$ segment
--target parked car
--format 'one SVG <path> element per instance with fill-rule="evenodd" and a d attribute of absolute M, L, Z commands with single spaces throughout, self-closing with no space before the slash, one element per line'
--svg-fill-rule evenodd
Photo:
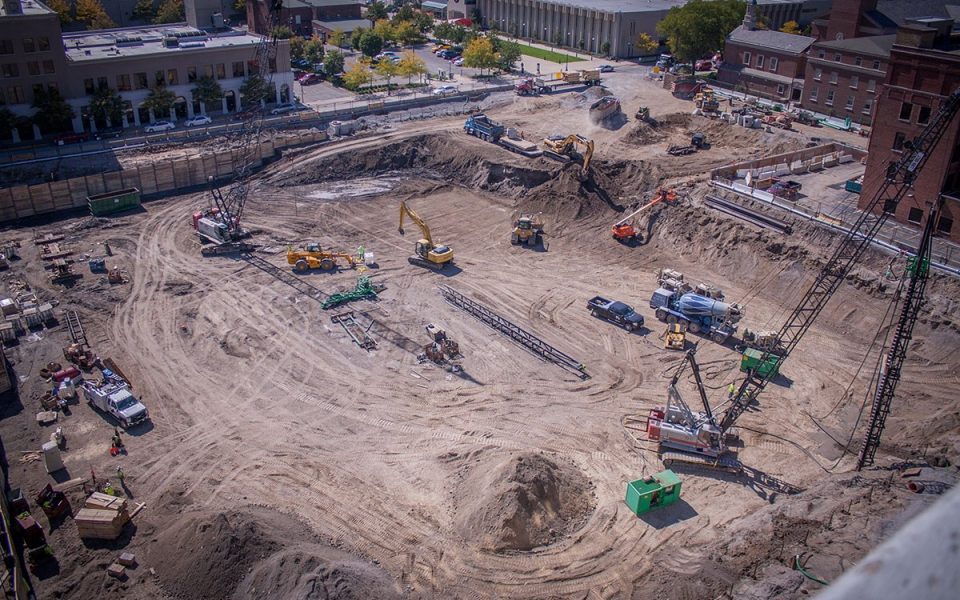
<path fill-rule="evenodd" d="M 439 96 L 443 96 L 452 95 L 458 93 L 457 87 L 453 85 L 443 85 L 437 87 L 433 89 L 433 95 Z"/>
<path fill-rule="evenodd" d="M 696 61 L 695 66 L 695 71 L 710 71 L 714 69 L 714 65 L 713 60 L 707 59 Z"/>
<path fill-rule="evenodd" d="M 60 145 L 76 143 L 88 141 L 90 138 L 90 134 L 86 132 L 82 132 L 80 133 L 63 133 L 53 138 L 53 143 L 56 145 Z"/>
<path fill-rule="evenodd" d="M 298 108 L 296 105 L 288 102 L 279 104 L 274 108 L 270 111 L 272 115 L 278 115 L 294 111 Z"/>
<path fill-rule="evenodd" d="M 318 83 L 322 81 L 322 77 L 315 73 L 307 73 L 298 79 L 298 82 L 302 85 L 308 85 Z"/>
<path fill-rule="evenodd" d="M 208 116 L 204 115 L 197 115 L 192 118 L 186 121 L 185 125 L 189 127 L 196 126 L 208 125 L 212 123 L 212 119 Z"/>
<path fill-rule="evenodd" d="M 174 129 L 175 128 L 175 124 L 169 121 L 157 121 L 147 126 L 143 129 L 147 133 L 152 133 L 161 132 Z"/>
<path fill-rule="evenodd" d="M 614 66 L 608 64 L 604 64 L 599 66 L 599 69 L 601 73 L 611 72 L 615 71 Z"/>
<path fill-rule="evenodd" d="M 464 61 L 463 57 L 458 57 L 452 61 L 454 66 L 459 67 L 463 66 L 465 61 Z"/>
<path fill-rule="evenodd" d="M 596 296 L 588 301 L 587 308 L 594 317 L 607 320 L 623 327 L 629 331 L 634 331 L 643 326 L 644 322 L 643 316 L 636 313 L 632 307 L 620 301 L 612 301 L 602 297 Z"/>

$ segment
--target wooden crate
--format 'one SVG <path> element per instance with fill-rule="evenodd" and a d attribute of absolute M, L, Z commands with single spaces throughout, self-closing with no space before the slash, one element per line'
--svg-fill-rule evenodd
<path fill-rule="evenodd" d="M 124 525 L 130 520 L 125 511 L 103 510 L 88 508 L 83 508 L 74 516 L 74 520 L 77 525 L 79 537 L 83 538 L 106 539 L 110 540 L 118 538 L 122 533 Z"/>

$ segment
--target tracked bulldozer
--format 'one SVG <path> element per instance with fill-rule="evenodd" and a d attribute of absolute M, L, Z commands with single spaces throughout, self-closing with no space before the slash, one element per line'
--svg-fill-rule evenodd
<path fill-rule="evenodd" d="M 517 220 L 511 235 L 511 244 L 516 245 L 524 245 L 530 247 L 536 247 L 542 244 L 543 229 L 544 225 L 539 215 L 522 215 Z"/>

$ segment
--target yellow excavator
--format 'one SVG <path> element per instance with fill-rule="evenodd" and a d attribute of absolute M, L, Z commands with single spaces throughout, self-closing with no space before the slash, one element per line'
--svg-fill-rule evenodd
<path fill-rule="evenodd" d="M 398 230 L 401 235 L 405 234 L 403 227 L 405 214 L 421 229 L 422 238 L 417 241 L 415 247 L 415 254 L 409 257 L 407 261 L 412 264 L 437 270 L 442 269 L 448 264 L 453 262 L 454 256 L 452 248 L 439 244 L 434 244 L 429 228 L 423 220 L 402 201 L 400 207 L 399 225 Z"/>
<path fill-rule="evenodd" d="M 356 267 L 358 261 L 354 256 L 347 253 L 324 251 L 318 243 L 310 243 L 305 245 L 303 249 L 294 249 L 292 246 L 288 247 L 287 258 L 288 264 L 293 265 L 294 270 L 302 273 L 314 269 L 319 269 L 330 272 L 338 267 L 339 260 L 343 260 L 352 268 Z"/>
<path fill-rule="evenodd" d="M 577 159 L 582 159 L 582 164 L 581 175 L 587 175 L 594 151 L 594 141 L 577 134 L 572 134 L 565 137 L 559 136 L 551 136 L 542 140 L 546 155 L 559 160 Z"/>

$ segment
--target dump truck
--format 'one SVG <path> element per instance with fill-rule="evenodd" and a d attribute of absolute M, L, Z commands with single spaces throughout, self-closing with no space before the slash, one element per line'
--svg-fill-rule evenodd
<path fill-rule="evenodd" d="M 617 301 L 612 301 L 602 297 L 596 296 L 588 301 L 587 308 L 591 311 L 591 315 L 597 318 L 601 318 L 607 320 L 623 327 L 629 331 L 634 331 L 643 326 L 644 322 L 643 316 L 635 312 L 633 308 L 623 302 Z"/>
<path fill-rule="evenodd" d="M 136 425 L 148 419 L 149 415 L 147 409 L 132 393 L 128 384 L 117 378 L 106 378 L 100 382 L 84 381 L 81 385 L 81 391 L 89 404 L 98 411 L 106 413 L 112 417 L 125 429 Z"/>
<path fill-rule="evenodd" d="M 467 134 L 495 143 L 499 142 L 500 138 L 505 134 L 505 128 L 502 124 L 495 121 L 483 114 L 470 116 L 464 123 L 464 130 Z"/>
<path fill-rule="evenodd" d="M 660 287 L 653 293 L 649 306 L 653 309 L 658 320 L 669 323 L 681 323 L 692 333 L 705 333 L 715 342 L 723 345 L 736 330 L 736 325 L 743 316 L 743 308 L 738 304 L 725 302 L 694 293 Z"/>

